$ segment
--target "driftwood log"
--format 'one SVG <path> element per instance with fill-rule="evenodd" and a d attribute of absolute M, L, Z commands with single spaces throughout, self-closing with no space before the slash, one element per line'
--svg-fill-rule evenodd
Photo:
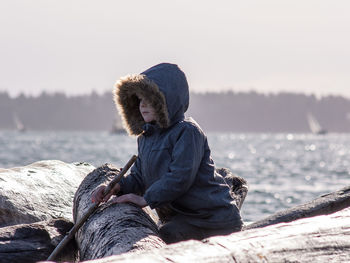
<path fill-rule="evenodd" d="M 53 220 L 39 222 L 30 224 L 21 224 L 10 226 L 0 228 L 0 263 L 21 263 L 25 262 L 28 263 L 35 262 L 46 259 L 57 244 L 61 241 L 65 234 L 74 224 L 64 219 L 51 219 Z M 72 242 L 67 245 L 64 251 L 61 252 L 62 257 L 57 259 L 59 261 L 74 261 L 76 257 L 75 252 L 77 251 L 74 245 L 76 243 Z"/>
<path fill-rule="evenodd" d="M 72 221 L 72 205 L 74 193 L 83 179 L 94 167 L 86 163 L 74 164 L 69 164 L 59 161 L 51 160 L 37 162 L 27 166 L 8 169 L 0 169 L 0 227 L 25 223 L 30 223 L 52 219 L 61 217 L 66 219 Z"/>
<path fill-rule="evenodd" d="M 187 241 L 167 246 L 159 239 L 155 222 L 157 217 L 153 213 L 128 204 L 117 205 L 108 203 L 101 206 L 95 214 L 91 216 L 75 237 L 81 253 L 81 261 L 95 258 L 91 262 L 199 262 L 323 262 L 327 261 L 340 262 L 350 262 L 350 209 L 349 192 L 350 186 L 336 192 L 322 196 L 309 203 L 276 214 L 266 219 L 252 224 L 249 229 L 226 236 L 213 237 L 200 241 Z M 34 262 L 40 260 L 44 260 L 63 237 L 64 233 L 71 228 L 71 224 L 66 219 L 62 224 L 55 221 L 47 221 L 24 225 L 8 226 L 0 228 L 0 262 Z M 94 188 L 109 181 L 120 171 L 111 165 L 105 165 L 91 172 L 82 182 L 74 198 L 74 220 L 78 219 L 91 204 L 90 196 Z M 220 169 L 219 173 L 233 176 L 234 179 L 227 177 L 228 183 L 232 182 L 232 193 L 238 199 L 237 204 L 240 208 L 247 192 L 246 182 L 231 175 L 228 170 Z M 48 181 L 55 177 L 55 170 L 49 165 L 38 165 L 36 173 L 48 173 Z M 62 166 L 57 168 L 62 173 L 68 174 L 67 182 L 71 183 L 76 174 L 70 170 L 76 167 L 66 166 L 66 172 L 62 172 Z M 30 177 L 32 172 L 19 168 L 0 170 L 1 176 L 10 170 L 20 169 L 24 174 Z M 3 185 L 0 180 L 0 197 L 8 190 L 7 184 Z M 74 247 L 67 247 L 68 251 L 61 254 L 72 258 Z M 14 182 L 15 186 L 11 192 L 20 186 L 19 180 Z M 11 197 L 1 199 L 1 205 Z M 5 214 L 4 210 L 0 210 L 0 216 Z M 278 223 L 282 221 L 293 221 L 288 223 Z M 36 254 L 29 254 L 34 250 Z M 34 189 L 38 191 L 39 187 Z M 320 216 L 314 215 L 325 214 Z"/>
<path fill-rule="evenodd" d="M 350 262 L 350 208 L 347 208 L 333 214 L 302 219 L 288 223 L 283 223 L 245 231 L 237 232 L 227 236 L 221 236 L 213 237 L 200 241 L 186 241 L 166 246 L 162 248 L 123 254 L 95 260 L 88 262 L 93 263 L 98 263 L 147 262 L 151 263 L 164 262 L 195 262 L 199 263 L 204 262 L 208 263 L 245 262 Z"/>
<path fill-rule="evenodd" d="M 341 190 L 320 196 L 320 197 L 315 199 L 310 202 L 287 209 L 276 213 L 266 218 L 253 223 L 244 227 L 244 230 L 268 226 L 269 225 L 285 222 L 289 222 L 304 218 L 311 217 L 319 215 L 323 215 L 330 214 L 343 209 L 350 206 L 350 185 Z"/>
<path fill-rule="evenodd" d="M 112 204 L 109 202 L 100 206 L 94 214 L 90 216 L 83 226 L 80 228 L 75 237 L 79 248 L 80 260 L 84 260 L 100 258 L 116 254 L 139 250 L 144 250 L 164 246 L 165 244 L 158 236 L 158 228 L 151 216 L 153 212 L 146 212 L 142 209 L 130 204 Z M 91 195 L 93 190 L 99 185 L 110 182 L 120 171 L 111 165 L 107 164 L 95 169 L 92 173 L 88 174 L 79 187 L 74 197 L 73 214 L 74 222 L 84 215 L 91 205 Z"/>

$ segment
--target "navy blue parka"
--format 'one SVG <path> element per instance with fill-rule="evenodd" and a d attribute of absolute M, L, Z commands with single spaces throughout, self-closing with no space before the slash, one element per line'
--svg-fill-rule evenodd
<path fill-rule="evenodd" d="M 189 91 L 185 74 L 175 64 L 162 63 L 136 75 L 130 75 L 120 79 L 116 84 L 115 95 L 115 101 L 126 128 L 131 135 L 137 135 L 138 149 L 138 157 L 129 174 L 120 182 L 122 194 L 135 193 L 143 196 L 150 207 L 158 209 L 166 208 L 174 215 L 179 216 L 196 226 L 210 228 L 241 227 L 242 223 L 239 211 L 223 177 L 215 171 L 215 167 L 208 144 L 207 138 L 198 124 L 191 118 L 185 118 L 184 114 L 189 106 Z M 139 111 L 140 97 L 149 102 L 156 111 L 158 117 L 155 123 L 145 123 Z"/>

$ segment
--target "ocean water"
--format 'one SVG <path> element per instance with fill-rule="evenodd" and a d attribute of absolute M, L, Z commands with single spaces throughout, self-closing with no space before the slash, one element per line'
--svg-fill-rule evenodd
<path fill-rule="evenodd" d="M 232 172 L 246 179 L 249 185 L 249 191 L 241 211 L 244 222 L 251 222 L 261 219 L 283 209 L 307 202 L 323 194 L 335 191 L 350 184 L 350 134 L 331 134 L 323 135 L 301 134 L 248 134 L 226 133 L 208 133 L 208 140 L 216 166 L 229 168 Z M 112 135 L 106 132 L 44 132 L 30 131 L 23 133 L 11 131 L 0 131 L 0 168 L 7 168 L 26 165 L 41 160 L 55 159 L 70 163 L 75 162 L 87 162 L 97 167 L 105 163 L 111 163 L 122 168 L 133 154 L 137 154 L 136 139 L 125 135 Z"/>

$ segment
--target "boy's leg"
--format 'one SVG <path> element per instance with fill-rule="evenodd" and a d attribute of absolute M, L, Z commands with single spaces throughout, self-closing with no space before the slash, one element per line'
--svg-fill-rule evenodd
<path fill-rule="evenodd" d="M 160 234 L 160 236 L 167 244 L 174 243 L 186 240 L 193 239 L 200 240 L 203 238 L 201 229 L 192 225 L 188 224 L 185 220 L 181 220 L 173 218 L 172 220 L 168 222 L 161 226 L 159 230 Z"/>
<path fill-rule="evenodd" d="M 190 224 L 185 220 L 180 218 L 175 218 L 163 225 L 159 228 L 161 238 L 168 244 L 182 241 L 191 239 L 200 240 L 212 236 L 223 235 L 227 235 L 240 230 L 240 228 L 232 228 L 210 229 L 202 228 L 194 226 Z"/>

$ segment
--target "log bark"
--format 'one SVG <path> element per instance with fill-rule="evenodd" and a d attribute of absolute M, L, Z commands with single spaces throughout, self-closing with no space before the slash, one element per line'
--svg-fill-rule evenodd
<path fill-rule="evenodd" d="M 97 210 L 78 231 L 75 237 L 79 248 L 80 260 L 86 260 L 100 258 L 116 254 L 119 254 L 131 251 L 144 250 L 152 248 L 158 248 L 166 245 L 158 236 L 158 229 L 156 223 L 151 219 L 152 212 L 148 211 L 148 214 L 145 210 L 130 204 L 111 204 L 110 202 L 100 206 Z M 83 216 L 91 205 L 91 196 L 92 192 L 97 186 L 110 181 L 115 177 L 119 170 L 111 165 L 107 164 L 95 169 L 92 173 L 88 174 L 79 187 L 75 195 L 73 209 L 74 223 Z"/>
<path fill-rule="evenodd" d="M 350 206 L 350 185 L 341 190 L 323 195 L 307 203 L 300 205 L 275 213 L 275 214 L 246 226 L 242 229 L 245 230 L 256 228 L 263 227 L 284 222 L 289 222 L 304 218 L 313 217 L 313 216 L 330 214 L 343 209 Z"/>
<path fill-rule="evenodd" d="M 333 214 L 302 219 L 288 223 L 283 223 L 255 229 L 234 233 L 230 235 L 213 237 L 200 241 L 188 241 L 178 243 L 161 248 L 124 254 L 91 261 L 89 263 L 95 263 L 150 262 L 154 263 L 161 262 L 195 262 L 199 263 L 204 262 L 208 263 L 245 262 L 350 262 L 350 208 L 345 209 Z"/>
<path fill-rule="evenodd" d="M 9 226 L 0 228 L 0 263 L 19 263 L 26 262 L 28 263 L 35 262 L 46 259 L 57 244 L 61 241 L 65 234 L 74 224 L 64 219 L 55 219 L 48 221 L 43 221 L 31 224 L 21 224 L 13 226 Z M 73 241 L 67 245 L 64 251 L 62 251 L 62 257 L 57 259 L 59 261 L 74 261 L 76 257 L 75 253 L 77 250 Z"/>
<path fill-rule="evenodd" d="M 77 164 L 69 164 L 59 161 L 51 160 L 37 162 L 27 166 L 8 169 L 0 169 L 0 227 L 25 223 L 30 223 L 63 217 L 72 222 L 72 205 L 74 193 L 83 179 L 94 167 L 85 163 Z"/>

